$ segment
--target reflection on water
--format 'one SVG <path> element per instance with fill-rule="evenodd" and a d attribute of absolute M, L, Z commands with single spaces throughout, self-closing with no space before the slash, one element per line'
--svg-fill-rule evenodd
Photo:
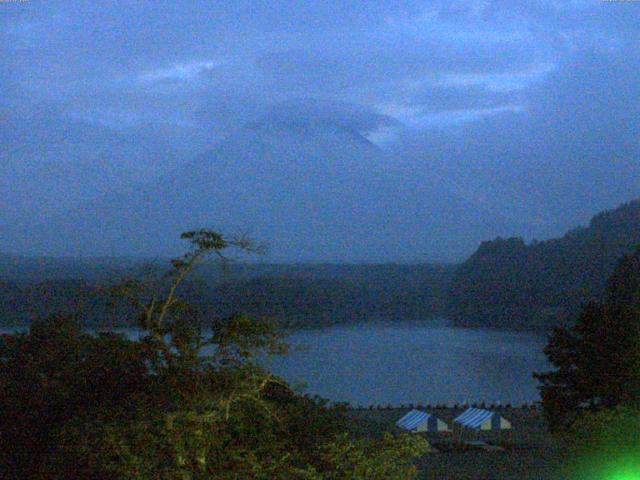
<path fill-rule="evenodd" d="M 547 370 L 549 366 L 542 351 L 546 343 L 546 337 L 534 334 L 448 327 L 444 321 L 430 323 L 419 323 L 395 325 L 375 323 L 296 332 L 287 341 L 294 347 L 289 355 L 271 360 L 268 366 L 293 384 L 306 383 L 306 391 L 336 401 L 348 401 L 355 405 L 424 403 L 422 404 L 477 402 L 518 404 L 540 399 L 531 372 Z M 124 332 L 131 338 L 139 338 L 140 331 L 129 329 Z"/>

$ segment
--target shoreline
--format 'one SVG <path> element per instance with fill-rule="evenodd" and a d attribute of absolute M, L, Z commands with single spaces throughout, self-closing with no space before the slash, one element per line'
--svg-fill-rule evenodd
<path fill-rule="evenodd" d="M 383 405 L 358 406 L 350 405 L 347 408 L 348 411 L 357 412 L 404 412 L 414 409 L 419 410 L 444 411 L 463 411 L 469 408 L 476 408 L 488 410 L 503 411 L 520 411 L 524 412 L 529 411 L 537 413 L 542 411 L 540 399 L 535 401 L 518 403 L 519 404 L 491 404 L 483 402 L 464 403 L 463 404 L 452 402 L 433 404 L 417 404 Z M 336 404 L 344 404 L 348 402 L 333 402 Z"/>

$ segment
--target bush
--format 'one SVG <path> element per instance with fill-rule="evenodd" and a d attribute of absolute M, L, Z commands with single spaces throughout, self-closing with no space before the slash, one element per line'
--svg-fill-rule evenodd
<path fill-rule="evenodd" d="M 569 475 L 573 478 L 579 478 L 587 480 L 605 478 L 636 478 L 640 470 L 640 408 L 633 406 L 620 406 L 614 409 L 602 410 L 598 412 L 584 412 L 578 416 L 569 430 L 558 435 L 564 445 L 566 470 L 565 474 Z"/>

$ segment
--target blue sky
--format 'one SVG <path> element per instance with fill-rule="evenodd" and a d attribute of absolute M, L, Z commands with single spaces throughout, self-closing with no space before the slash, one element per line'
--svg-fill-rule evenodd
<path fill-rule="evenodd" d="M 104 138 L 111 157 L 100 157 L 101 168 L 111 169 L 112 187 L 156 176 L 279 105 L 311 100 L 366 134 L 371 140 L 444 177 L 458 193 L 516 218 L 529 217 L 557 232 L 588 219 L 592 213 L 637 196 L 640 177 L 639 88 L 640 54 L 640 2 L 499 0 L 437 1 L 235 1 L 231 2 L 83 1 L 32 0 L 0 4 L 0 161 L 36 165 L 44 151 L 54 151 L 68 162 L 97 162 L 92 145 Z M 75 190 L 51 208 L 66 209 L 91 188 L 80 181 Z M 17 188 L 9 179 L 13 166 L 0 170 L 0 189 Z M 20 209 L 14 202 L 4 207 L 18 215 L 29 211 L 34 205 Z"/>

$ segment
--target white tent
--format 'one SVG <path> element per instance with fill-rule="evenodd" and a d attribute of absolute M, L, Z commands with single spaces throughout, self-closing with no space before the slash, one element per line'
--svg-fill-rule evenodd
<path fill-rule="evenodd" d="M 445 422 L 431 414 L 413 409 L 396 422 L 397 426 L 406 430 L 414 432 L 447 432 L 451 430 Z"/>
<path fill-rule="evenodd" d="M 476 408 L 469 408 L 464 412 L 453 420 L 456 423 L 464 427 L 477 430 L 507 430 L 513 428 L 510 422 L 499 414 L 498 413 Z"/>

